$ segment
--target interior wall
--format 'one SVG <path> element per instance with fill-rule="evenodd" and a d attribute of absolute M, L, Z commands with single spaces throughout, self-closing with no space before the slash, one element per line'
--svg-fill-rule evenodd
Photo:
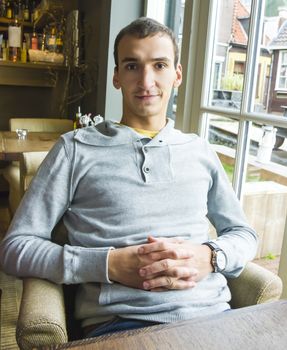
<path fill-rule="evenodd" d="M 123 0 L 119 1 L 115 0 L 111 0 L 110 29 L 109 34 L 108 63 L 107 76 L 106 87 L 105 110 L 105 119 L 109 119 L 117 121 L 121 120 L 122 105 L 122 101 L 121 92 L 115 89 L 112 83 L 113 74 L 115 65 L 114 62 L 113 51 L 114 41 L 118 32 L 132 21 L 144 15 L 144 5 L 145 1 L 141 0 Z"/>
<path fill-rule="evenodd" d="M 120 120 L 121 115 L 122 106 L 121 99 L 121 93 L 114 88 L 112 84 L 112 80 L 114 68 L 113 49 L 114 39 L 121 28 L 125 26 L 133 20 L 143 15 L 144 11 L 144 0 L 102 0 L 92 1 L 84 0 L 79 3 L 79 8 L 83 15 L 83 30 L 85 34 L 84 42 L 85 62 L 87 69 L 85 76 L 85 86 L 89 91 L 84 97 L 81 105 L 83 113 L 92 113 L 92 115 L 100 114 L 106 119 Z"/>

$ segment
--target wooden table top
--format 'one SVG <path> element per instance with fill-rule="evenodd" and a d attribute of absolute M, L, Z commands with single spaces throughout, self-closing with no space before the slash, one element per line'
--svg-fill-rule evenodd
<path fill-rule="evenodd" d="M 219 350 L 226 349 L 231 350 L 254 349 L 268 349 L 285 350 L 287 342 L 287 300 L 280 300 L 280 301 L 253 306 L 220 313 L 216 315 L 199 318 L 199 317 L 192 320 L 160 325 L 106 335 L 94 338 L 87 339 L 49 347 L 43 349 L 58 350 L 68 349 L 79 350 L 105 350 L 109 349 L 124 350 L 184 350 L 195 349 L 193 350 L 206 349 Z"/>
<path fill-rule="evenodd" d="M 49 151 L 59 138 L 62 134 L 55 132 L 29 132 L 26 139 L 18 139 L 16 132 L 6 131 L 0 131 L 0 160 L 16 161 L 20 159 L 20 155 L 24 152 L 43 151 Z"/>

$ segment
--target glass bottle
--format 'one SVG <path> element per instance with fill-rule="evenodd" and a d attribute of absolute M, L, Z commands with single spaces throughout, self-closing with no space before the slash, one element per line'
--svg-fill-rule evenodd
<path fill-rule="evenodd" d="M 21 61 L 22 63 L 26 63 L 27 61 L 27 46 L 25 36 L 23 39 L 21 53 Z"/>
<path fill-rule="evenodd" d="M 37 34 L 35 28 L 35 27 L 34 25 L 33 32 L 31 40 L 31 49 L 36 50 L 38 50 L 38 39 Z"/>
<path fill-rule="evenodd" d="M 78 110 L 75 116 L 74 127 L 74 129 L 81 128 L 82 126 L 81 121 L 80 119 L 82 115 L 81 112 L 81 108 L 82 107 L 78 106 Z"/>
<path fill-rule="evenodd" d="M 57 33 L 56 40 L 56 52 L 59 53 L 63 53 L 63 32 L 61 28 L 59 28 Z"/>
<path fill-rule="evenodd" d="M 6 18 L 11 19 L 13 18 L 13 9 L 10 1 L 9 0 L 7 1 L 6 10 Z"/>
<path fill-rule="evenodd" d="M 21 55 L 21 27 L 19 23 L 17 16 L 14 21 L 9 25 L 8 30 L 8 36 L 9 56 L 9 60 L 15 62 L 20 61 Z"/>
<path fill-rule="evenodd" d="M 7 50 L 8 40 L 7 33 L 6 31 L 3 35 L 2 48 L 2 59 L 3 61 L 7 61 L 8 59 Z"/>
<path fill-rule="evenodd" d="M 49 30 L 47 32 L 46 43 L 46 47 L 49 52 L 55 52 L 56 50 L 56 27 L 54 26 Z"/>
<path fill-rule="evenodd" d="M 42 37 L 41 48 L 42 51 L 45 51 L 46 47 L 46 28 L 44 28 Z"/>
<path fill-rule="evenodd" d="M 6 17 L 6 0 L 2 0 L 0 3 L 0 17 Z"/>
<path fill-rule="evenodd" d="M 23 8 L 23 15 L 24 21 L 29 22 L 30 20 L 30 15 L 29 2 L 30 1 L 26 0 Z"/>

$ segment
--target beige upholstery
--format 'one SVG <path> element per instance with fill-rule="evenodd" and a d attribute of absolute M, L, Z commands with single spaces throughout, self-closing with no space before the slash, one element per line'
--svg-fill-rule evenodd
<path fill-rule="evenodd" d="M 66 119 L 40 118 L 10 118 L 10 130 L 14 131 L 18 128 L 25 128 L 30 131 L 37 132 L 57 132 L 64 133 L 73 130 L 73 121 Z M 20 173 L 19 162 L 13 162 L 2 170 L 4 178 L 8 181 L 9 185 L 9 207 L 11 216 L 13 216 L 19 204 L 22 197 L 23 192 L 23 188 L 21 188 L 20 179 Z M 30 178 L 26 178 L 28 184 L 31 180 L 32 176 L 34 175 L 35 171 L 30 171 Z M 33 162 L 38 165 L 33 169 L 36 170 L 40 164 L 35 161 Z M 37 152 L 42 160 L 44 159 L 40 155 L 41 152 Z M 24 184 L 25 189 L 28 187 Z"/>
<path fill-rule="evenodd" d="M 20 310 L 20 315 L 18 319 L 16 336 L 20 344 L 20 349 L 33 349 L 36 344 L 58 344 L 67 341 L 63 292 L 61 287 L 45 280 L 41 280 L 30 278 L 23 281 L 23 289 L 22 300 Z"/>
<path fill-rule="evenodd" d="M 21 156 L 20 165 L 20 196 L 22 197 L 27 189 L 33 177 L 37 171 L 40 165 L 48 153 L 49 152 L 42 151 L 44 152 L 23 152 Z"/>
<path fill-rule="evenodd" d="M 34 278 L 24 279 L 23 292 L 19 317 L 17 325 L 17 341 L 20 349 L 29 349 L 56 344 L 64 343 L 71 339 L 67 336 L 63 299 L 62 287 L 47 281 Z M 253 263 L 248 263 L 244 271 L 239 278 L 228 281 L 232 295 L 232 308 L 238 308 L 244 306 L 249 306 L 276 300 L 280 298 L 282 291 L 282 283 L 280 278 L 276 275 L 260 266 Z"/>

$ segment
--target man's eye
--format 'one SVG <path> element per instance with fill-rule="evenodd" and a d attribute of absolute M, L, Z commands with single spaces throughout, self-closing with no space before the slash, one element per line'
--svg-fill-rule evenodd
<path fill-rule="evenodd" d="M 133 63 L 129 64 L 127 64 L 126 67 L 127 70 L 136 70 L 137 69 L 137 65 Z"/>
<path fill-rule="evenodd" d="M 167 65 L 165 63 L 159 62 L 157 63 L 156 64 L 156 68 L 160 70 L 164 69 L 164 67 L 165 69 Z"/>

